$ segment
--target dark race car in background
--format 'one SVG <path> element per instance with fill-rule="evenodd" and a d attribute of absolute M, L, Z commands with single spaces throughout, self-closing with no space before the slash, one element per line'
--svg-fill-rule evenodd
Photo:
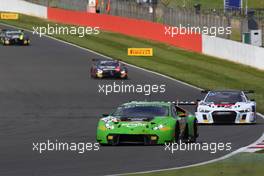
<path fill-rule="evenodd" d="M 207 94 L 203 100 L 198 102 L 198 105 L 196 115 L 198 123 L 211 124 L 220 123 L 220 124 L 224 123 L 233 124 L 243 124 L 256 123 L 256 103 L 254 100 L 250 100 L 247 95 L 248 93 L 252 93 L 255 91 L 249 91 L 229 90 L 221 90 L 217 91 L 208 91 Z"/>
<path fill-rule="evenodd" d="M 0 31 L 0 35 L 1 43 L 4 45 L 29 45 L 30 43 L 30 41 L 29 36 L 28 36 L 21 30 L 14 30 L 4 29 Z"/>
<path fill-rule="evenodd" d="M 128 75 L 128 72 L 126 66 L 120 62 L 116 60 L 101 60 L 93 59 L 94 63 L 95 62 L 92 66 L 90 72 L 91 77 L 94 78 L 116 78 L 127 79 Z"/>

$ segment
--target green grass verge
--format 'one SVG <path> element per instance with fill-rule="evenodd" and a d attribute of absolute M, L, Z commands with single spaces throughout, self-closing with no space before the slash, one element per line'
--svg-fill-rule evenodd
<path fill-rule="evenodd" d="M 55 35 L 58 38 L 104 54 L 113 58 L 120 59 L 128 63 L 164 74 L 185 82 L 207 89 L 252 89 L 256 91 L 255 98 L 258 104 L 258 111 L 264 112 L 264 72 L 250 67 L 211 57 L 195 53 L 182 50 L 165 44 L 134 38 L 119 34 L 107 32 L 102 32 L 98 35 L 94 36 L 88 36 L 81 38 L 77 36 Z M 47 23 L 54 26 L 54 23 L 41 19 L 29 16 L 21 15 L 19 20 L 15 21 L 0 21 L 0 22 L 28 29 L 32 29 L 32 26 L 47 26 Z M 154 57 L 135 57 L 127 56 L 127 47 L 146 47 L 154 49 Z M 34 45 L 34 41 L 32 41 L 32 45 Z"/>
<path fill-rule="evenodd" d="M 260 154 L 252 153 L 242 153 L 237 155 L 236 155 L 228 159 L 209 164 L 208 164 L 201 166 L 187 168 L 183 169 L 168 171 L 158 172 L 147 174 L 135 174 L 135 176 L 239 176 L 262 176 L 264 172 L 263 164 L 264 160 L 264 155 Z"/>

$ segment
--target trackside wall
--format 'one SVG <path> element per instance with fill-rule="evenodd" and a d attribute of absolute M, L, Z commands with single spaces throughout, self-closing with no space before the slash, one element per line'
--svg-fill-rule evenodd
<path fill-rule="evenodd" d="M 192 35 L 176 35 L 173 37 L 168 36 L 170 35 L 165 35 L 165 27 L 163 24 L 155 23 L 147 21 L 140 20 L 121 17 L 102 14 L 96 14 L 76 11 L 66 10 L 54 8 L 48 8 L 48 19 L 53 21 L 70 24 L 86 26 L 98 27 L 102 30 L 114 32 L 136 37 L 166 43 L 177 47 L 196 52 L 201 53 L 202 51 L 202 37 L 200 34 Z"/>
<path fill-rule="evenodd" d="M 0 11 L 7 12 L 13 12 L 25 14 L 34 16 L 42 18 L 47 18 L 47 7 L 46 7 L 39 5 L 35 4 L 20 0 L 0 0 Z"/>
<path fill-rule="evenodd" d="M 238 42 L 220 38 L 212 37 L 203 34 L 202 39 L 202 53 L 208 55 L 213 56 L 238 63 L 246 65 L 263 70 L 264 70 L 264 48 L 254 46 Z"/>
<path fill-rule="evenodd" d="M 204 54 L 220 58 L 253 67 L 259 69 L 264 70 L 264 48 L 257 47 L 250 45 L 215 37 L 210 37 L 206 35 L 176 35 L 172 37 L 165 35 L 165 25 L 146 21 L 102 14 L 94 14 L 88 13 L 54 8 L 50 8 L 20 0 L 0 0 L 0 11 L 21 13 L 51 20 L 51 21 L 69 24 L 98 27 L 103 30 L 119 33 L 144 39 L 166 43 L 186 50 Z"/>

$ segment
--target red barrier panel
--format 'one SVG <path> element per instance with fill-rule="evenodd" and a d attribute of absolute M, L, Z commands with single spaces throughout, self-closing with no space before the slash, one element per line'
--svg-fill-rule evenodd
<path fill-rule="evenodd" d="M 170 35 L 165 35 L 165 25 L 142 20 L 133 19 L 116 16 L 107 15 L 103 14 L 97 14 L 67 10 L 55 8 L 48 8 L 48 19 L 52 21 L 68 24 L 78 25 L 85 26 L 98 27 L 102 30 L 119 33 L 144 39 L 149 39 L 155 41 L 166 43 L 187 50 L 202 53 L 202 36 L 199 34 L 194 34 L 176 35 L 173 37 L 168 36 Z"/>

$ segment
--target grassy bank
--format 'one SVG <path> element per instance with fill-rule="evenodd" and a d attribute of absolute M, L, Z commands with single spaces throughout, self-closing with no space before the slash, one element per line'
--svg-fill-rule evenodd
<path fill-rule="evenodd" d="M 162 172 L 158 172 L 147 174 L 137 174 L 134 176 L 177 176 L 175 175 L 182 176 L 186 176 L 184 175 L 193 176 L 238 176 L 236 175 L 243 176 L 262 176 L 264 171 L 263 165 L 264 159 L 264 155 L 262 154 L 248 153 L 242 153 L 225 160 L 201 166 L 182 169 Z"/>
<path fill-rule="evenodd" d="M 258 103 L 258 111 L 264 112 L 264 72 L 253 68 L 242 65 L 203 55 L 182 50 L 168 45 L 134 38 L 114 33 L 106 32 L 102 32 L 98 35 L 94 36 L 88 36 L 81 38 L 77 36 L 61 35 L 56 35 L 57 38 L 74 43 L 101 53 L 116 59 L 120 59 L 128 63 L 132 64 L 167 75 L 177 79 L 206 89 L 252 89 L 256 91 L 255 98 Z M 38 18 L 22 15 L 19 21 L 0 21 L 1 22 L 33 30 L 32 29 L 33 26 L 47 26 L 47 23 L 55 25 L 52 23 Z M 127 47 L 146 47 L 154 49 L 154 57 L 131 57 L 127 56 Z M 32 45 L 34 45 L 34 41 L 32 41 Z"/>

